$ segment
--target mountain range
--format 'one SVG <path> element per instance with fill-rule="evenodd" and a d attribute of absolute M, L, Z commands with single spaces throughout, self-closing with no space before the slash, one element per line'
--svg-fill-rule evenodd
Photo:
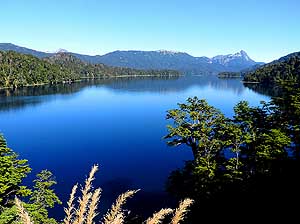
<path fill-rule="evenodd" d="M 164 50 L 152 51 L 116 51 L 102 55 L 97 55 L 93 56 L 69 52 L 67 52 L 85 62 L 96 64 L 101 63 L 112 66 L 125 67 L 137 69 L 143 69 L 147 70 L 152 69 L 166 69 L 177 70 L 185 73 L 196 74 L 210 74 L 222 72 L 224 71 L 235 72 L 264 64 L 260 62 L 256 62 L 250 58 L 246 52 L 242 50 L 234 54 L 223 55 L 219 55 L 211 58 L 207 57 L 195 57 L 183 52 L 168 51 Z M 0 43 L 0 50 L 5 51 L 9 51 L 9 50 L 24 54 L 29 54 L 41 58 L 49 57 L 55 55 L 56 53 L 43 52 L 19 46 L 9 43 Z M 62 51 L 66 53 L 66 50 Z"/>

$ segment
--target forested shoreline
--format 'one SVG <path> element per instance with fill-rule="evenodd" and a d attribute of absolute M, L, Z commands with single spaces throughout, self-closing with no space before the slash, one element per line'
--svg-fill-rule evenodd
<path fill-rule="evenodd" d="M 0 88 L 15 88 L 27 86 L 32 86 L 50 84 L 78 82 L 84 79 L 99 79 L 119 76 L 124 77 L 155 76 L 159 77 L 174 76 L 179 76 L 180 72 L 169 70 L 141 70 L 126 68 L 107 66 L 103 64 L 92 64 L 84 62 L 74 56 L 67 53 L 59 53 L 47 58 L 42 59 L 29 55 L 17 53 L 13 51 L 0 51 Z"/>

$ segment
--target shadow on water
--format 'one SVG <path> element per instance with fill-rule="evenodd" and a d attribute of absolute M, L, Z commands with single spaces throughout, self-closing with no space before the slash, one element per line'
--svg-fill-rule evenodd
<path fill-rule="evenodd" d="M 71 95 L 81 91 L 85 88 L 92 86 L 96 87 L 103 87 L 117 91 L 140 92 L 154 92 L 162 94 L 166 93 L 185 91 L 185 90 L 194 86 L 203 87 L 211 87 L 217 90 L 221 90 L 224 89 L 233 91 L 237 95 L 241 94 L 245 89 L 239 79 L 223 79 L 221 80 L 214 76 L 183 76 L 181 77 L 161 77 L 117 78 L 94 80 L 89 80 L 68 84 L 46 85 L 42 86 L 26 87 L 15 89 L 0 89 L 0 111 L 16 110 L 28 106 L 34 106 L 49 101 L 54 100 L 62 96 Z"/>

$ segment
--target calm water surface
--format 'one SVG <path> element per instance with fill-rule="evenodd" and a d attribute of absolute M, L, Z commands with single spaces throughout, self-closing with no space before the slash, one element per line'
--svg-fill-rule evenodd
<path fill-rule="evenodd" d="M 83 181 L 91 166 L 96 163 L 100 165 L 100 171 L 97 175 L 95 185 L 103 188 L 102 204 L 104 208 L 108 206 L 117 194 L 128 189 L 142 189 L 135 199 L 136 203 L 147 200 L 150 207 L 154 206 L 162 207 L 164 203 L 169 203 L 164 197 L 164 185 L 169 174 L 172 170 L 182 167 L 185 160 L 191 159 L 191 152 L 182 148 L 171 148 L 167 146 L 162 138 L 166 133 L 166 123 L 165 116 L 168 109 L 176 108 L 178 102 L 184 102 L 187 97 L 194 96 L 205 99 L 212 105 L 218 108 L 228 116 L 232 116 L 234 104 L 242 100 L 247 100 L 252 105 L 258 105 L 261 100 L 268 101 L 269 97 L 256 93 L 249 89 L 244 87 L 238 79 L 223 80 L 215 78 L 196 77 L 195 76 L 169 79 L 148 78 L 144 79 L 124 79 L 108 80 L 51 87 L 46 86 L 22 89 L 15 91 L 2 91 L 0 97 L 0 130 L 6 138 L 10 147 L 20 154 L 21 158 L 27 158 L 33 170 L 27 181 L 31 180 L 32 176 L 43 169 L 49 169 L 54 173 L 59 184 L 56 188 L 58 194 L 63 201 L 67 200 L 70 190 L 74 183 Z"/>

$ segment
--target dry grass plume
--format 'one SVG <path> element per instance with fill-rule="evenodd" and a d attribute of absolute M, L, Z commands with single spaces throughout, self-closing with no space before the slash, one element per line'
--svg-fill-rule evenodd
<path fill-rule="evenodd" d="M 119 196 L 116 201 L 114 205 L 113 203 L 111 210 L 108 211 L 104 218 L 104 222 L 105 224 L 109 224 L 114 223 L 115 219 L 117 218 L 119 214 L 123 214 L 122 210 L 122 206 L 126 203 L 127 199 L 132 197 L 133 195 L 139 191 L 140 190 L 130 190 L 132 191 L 128 191 L 120 195 Z"/>
<path fill-rule="evenodd" d="M 73 187 L 71 192 L 69 201 L 67 203 L 68 207 L 64 209 L 66 215 L 64 220 L 64 224 L 71 224 L 73 220 L 75 209 L 73 202 L 74 202 L 75 196 L 78 186 L 76 183 Z"/>
<path fill-rule="evenodd" d="M 16 197 L 15 198 L 15 204 L 17 208 L 19 217 L 21 222 L 24 224 L 33 224 L 33 221 L 32 223 L 28 214 L 25 210 L 23 206 L 21 201 Z"/>
<path fill-rule="evenodd" d="M 165 217 L 173 212 L 173 210 L 169 208 L 165 209 L 161 209 L 159 212 L 152 214 L 154 215 L 146 220 L 146 224 L 161 224 Z"/>
<path fill-rule="evenodd" d="M 192 205 L 194 201 L 191 199 L 188 198 L 180 202 L 179 206 L 175 211 L 175 213 L 172 219 L 171 224 L 178 224 L 182 221 L 183 221 L 184 218 L 187 212 L 188 212 L 188 208 Z"/>
<path fill-rule="evenodd" d="M 81 190 L 81 197 L 78 197 L 76 202 L 76 194 L 78 186 L 77 184 L 73 186 L 70 196 L 70 198 L 67 203 L 67 208 L 64 208 L 65 213 L 65 217 L 63 221 L 64 224 L 95 224 L 94 220 L 98 214 L 98 205 L 100 200 L 101 192 L 102 192 L 100 188 L 93 190 L 92 182 L 93 182 L 95 174 L 98 170 L 98 165 L 94 165 L 92 168 L 88 177 L 85 181 L 85 186 Z M 130 190 L 118 196 L 116 201 L 111 208 L 102 219 L 104 220 L 98 224 L 123 224 L 126 217 L 124 212 L 123 207 L 128 199 L 134 196 L 139 190 Z M 176 209 L 171 221 L 170 224 L 178 224 L 182 222 L 189 208 L 194 201 L 190 199 L 186 199 L 181 201 L 178 208 Z M 169 208 L 165 208 L 154 214 L 143 223 L 146 224 L 161 224 L 165 218 L 173 212 L 173 210 Z M 22 205 L 21 201 L 17 198 L 15 198 L 15 202 L 18 212 L 19 217 L 22 224 L 33 224 L 28 214 Z"/>

